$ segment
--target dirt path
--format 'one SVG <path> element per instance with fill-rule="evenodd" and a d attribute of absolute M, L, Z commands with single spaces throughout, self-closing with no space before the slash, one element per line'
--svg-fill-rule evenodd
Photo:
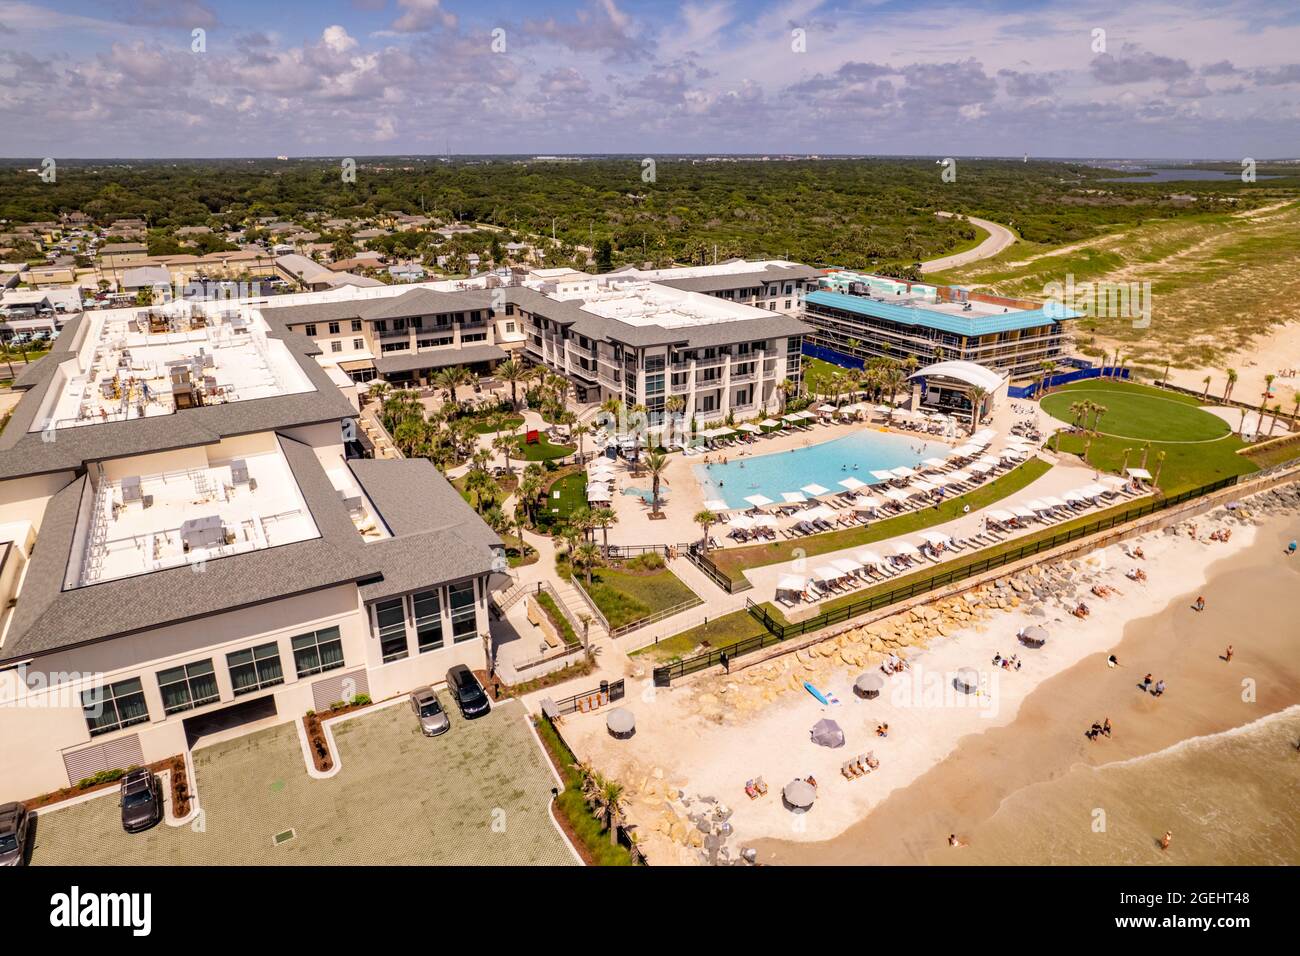
<path fill-rule="evenodd" d="M 921 273 L 941 271 L 962 266 L 995 256 L 1015 242 L 1017 237 L 1010 229 L 997 223 L 973 217 L 967 217 L 967 221 L 985 230 L 988 234 L 987 238 L 973 249 L 921 263 Z M 953 213 L 937 212 L 937 216 L 952 217 Z"/>

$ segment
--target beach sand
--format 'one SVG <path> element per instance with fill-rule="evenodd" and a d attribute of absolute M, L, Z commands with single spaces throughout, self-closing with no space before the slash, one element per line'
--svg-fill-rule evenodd
<path fill-rule="evenodd" d="M 906 787 L 894 791 L 862 820 L 834 839 L 822 842 L 758 841 L 759 862 L 786 864 L 1021 864 L 1103 863 L 1256 864 L 1300 863 L 1300 657 L 1296 619 L 1300 604 L 1300 558 L 1284 557 L 1285 543 L 1300 534 L 1300 520 L 1289 516 L 1260 525 L 1250 546 L 1210 566 L 1208 583 L 1182 593 L 1157 613 L 1129 622 L 1114 650 L 1121 667 L 1108 668 L 1105 652 L 1093 654 L 1041 684 L 1021 702 L 1014 721 L 964 737 L 950 755 Z M 1168 691 L 1158 700 L 1137 686 L 1147 671 L 1168 682 Z M 1114 735 L 1091 743 L 1083 734 L 1093 721 L 1112 720 Z M 1163 853 L 1156 843 L 1166 828 L 1175 834 L 1172 850 Z M 1189 606 L 1198 594 L 1206 595 L 1207 608 L 1198 614 Z M 948 834 L 956 833 L 969 846 L 955 850 L 947 845 Z M 1231 664 L 1221 658 L 1230 642 L 1236 647 Z"/>

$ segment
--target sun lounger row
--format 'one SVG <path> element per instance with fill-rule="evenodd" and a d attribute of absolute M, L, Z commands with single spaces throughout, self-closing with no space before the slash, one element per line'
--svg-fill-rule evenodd
<path fill-rule="evenodd" d="M 872 751 L 858 756 L 842 765 L 841 773 L 848 780 L 854 780 L 866 775 L 879 768 L 879 759 L 875 758 Z"/>

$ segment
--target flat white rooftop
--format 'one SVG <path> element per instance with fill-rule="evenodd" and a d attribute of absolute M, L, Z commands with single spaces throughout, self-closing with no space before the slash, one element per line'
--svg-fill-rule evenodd
<path fill-rule="evenodd" d="M 652 281 L 745 274 L 764 270 L 769 267 L 792 268 L 803 264 L 785 260 L 738 260 L 710 265 L 673 267 L 646 270 L 640 269 L 630 269 L 614 274 L 610 278 L 616 279 L 620 276 L 629 276 Z"/>
<path fill-rule="evenodd" d="M 665 328 L 684 328 L 742 320 L 770 317 L 771 313 L 765 310 L 697 293 L 680 290 L 644 281 L 623 282 L 611 281 L 603 291 L 584 296 L 582 309 L 595 315 L 617 320 L 633 326 L 661 326 Z"/>
<path fill-rule="evenodd" d="M 314 538 L 319 534 L 284 455 L 277 449 L 225 458 L 208 458 L 230 452 L 220 446 L 186 450 L 167 456 L 147 456 L 146 462 L 158 466 L 160 458 L 177 467 L 133 475 L 131 459 L 112 462 L 113 473 L 97 472 L 87 486 L 88 508 L 84 508 L 74 536 L 74 560 L 69 566 L 65 587 L 79 587 L 122 578 Z"/>
<path fill-rule="evenodd" d="M 188 407 L 235 402 L 311 391 L 314 387 L 284 343 L 267 337 L 268 325 L 258 316 L 241 309 L 212 313 L 183 306 L 169 309 L 118 310 L 87 313 L 85 334 L 74 356 L 64 362 L 51 386 L 51 404 L 34 420 L 31 431 L 62 428 L 170 414 Z"/>

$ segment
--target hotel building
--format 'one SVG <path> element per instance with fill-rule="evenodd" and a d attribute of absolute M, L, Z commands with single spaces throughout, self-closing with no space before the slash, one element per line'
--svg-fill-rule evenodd
<path fill-rule="evenodd" d="M 319 347 L 266 310 L 178 303 L 163 309 L 90 311 L 69 322 L 50 354 L 26 370 L 14 384 L 24 394 L 0 438 L 0 800 L 31 798 L 105 771 L 157 761 L 183 752 L 201 739 L 288 721 L 362 693 L 378 701 L 441 680 L 454 662 L 483 667 L 488 649 L 488 593 L 505 561 L 499 540 L 427 460 L 356 460 L 347 451 L 358 411 L 323 366 Z"/>

